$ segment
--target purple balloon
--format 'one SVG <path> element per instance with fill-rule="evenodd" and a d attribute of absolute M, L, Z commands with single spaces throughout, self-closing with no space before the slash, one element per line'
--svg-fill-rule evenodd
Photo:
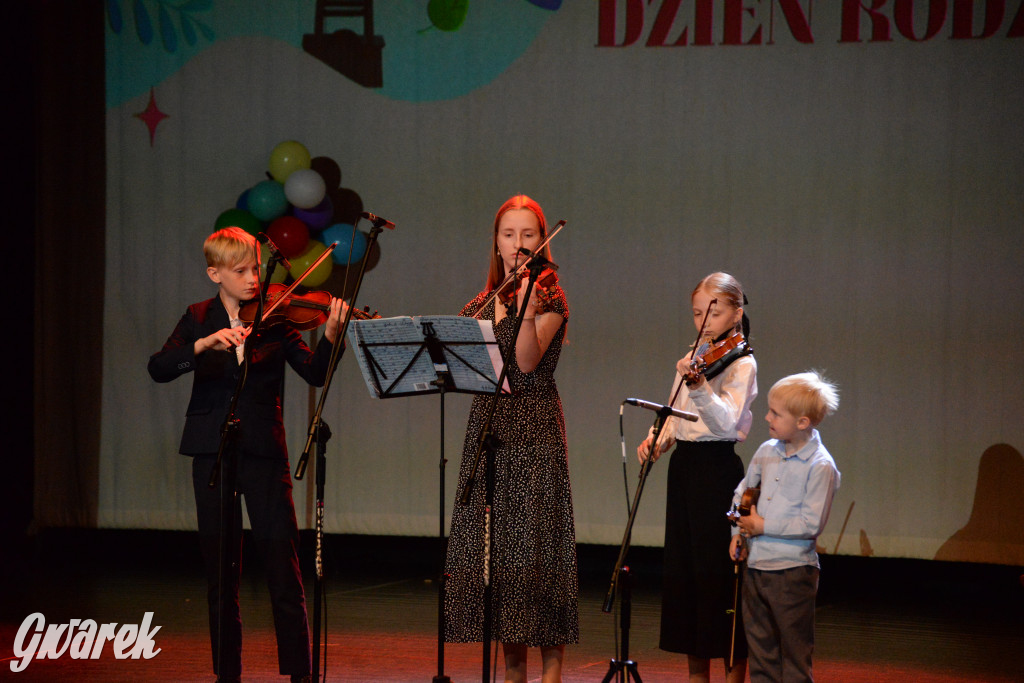
<path fill-rule="evenodd" d="M 328 196 L 325 196 L 323 200 L 315 207 L 308 209 L 294 208 L 293 215 L 301 220 L 312 230 L 317 231 L 322 230 L 326 227 L 331 224 L 334 210 L 333 204 Z"/>

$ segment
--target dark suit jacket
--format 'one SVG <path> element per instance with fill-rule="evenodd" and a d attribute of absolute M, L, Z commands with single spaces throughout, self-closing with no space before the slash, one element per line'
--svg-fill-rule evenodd
<path fill-rule="evenodd" d="M 162 349 L 150 357 L 148 368 L 151 377 L 158 382 L 168 382 L 186 373 L 194 372 L 193 386 L 179 452 L 188 455 L 217 453 L 223 428 L 240 369 L 234 349 L 223 351 L 206 351 L 197 357 L 193 350 L 194 342 L 230 325 L 228 316 L 219 297 L 189 306 Z M 283 324 L 264 328 L 255 340 L 250 336 L 246 342 L 250 355 L 248 375 L 235 413 L 240 423 L 237 442 L 241 453 L 249 456 L 287 459 L 282 413 L 282 396 L 285 361 L 310 385 L 323 386 L 333 344 L 322 338 L 315 353 L 304 343 L 299 332 Z"/>

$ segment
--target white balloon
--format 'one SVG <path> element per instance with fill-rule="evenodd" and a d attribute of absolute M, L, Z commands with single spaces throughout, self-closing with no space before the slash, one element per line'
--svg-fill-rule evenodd
<path fill-rule="evenodd" d="M 324 198 L 326 191 L 326 186 L 322 177 L 315 171 L 311 169 L 299 169 L 290 174 L 284 184 L 285 196 L 293 206 L 304 209 L 309 209 L 317 206 Z"/>

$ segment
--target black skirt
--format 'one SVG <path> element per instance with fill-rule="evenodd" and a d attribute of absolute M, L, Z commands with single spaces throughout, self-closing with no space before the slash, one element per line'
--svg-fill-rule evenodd
<path fill-rule="evenodd" d="M 735 452 L 735 443 L 730 441 L 681 442 L 672 453 L 668 470 L 660 649 L 703 658 L 728 658 L 733 634 L 733 609 L 737 575 L 728 554 L 732 527 L 726 516 L 735 488 L 744 476 L 742 461 Z M 741 616 L 737 613 L 734 659 L 746 658 L 747 652 Z"/>

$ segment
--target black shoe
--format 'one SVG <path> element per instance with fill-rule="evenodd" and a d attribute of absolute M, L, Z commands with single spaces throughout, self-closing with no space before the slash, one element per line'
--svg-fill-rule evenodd
<path fill-rule="evenodd" d="M 310 673 L 305 675 L 292 675 L 290 678 L 291 683 L 312 683 L 312 679 Z"/>
<path fill-rule="evenodd" d="M 232 676 L 218 676 L 216 680 L 219 683 L 240 683 L 241 679 L 240 676 Z"/>

